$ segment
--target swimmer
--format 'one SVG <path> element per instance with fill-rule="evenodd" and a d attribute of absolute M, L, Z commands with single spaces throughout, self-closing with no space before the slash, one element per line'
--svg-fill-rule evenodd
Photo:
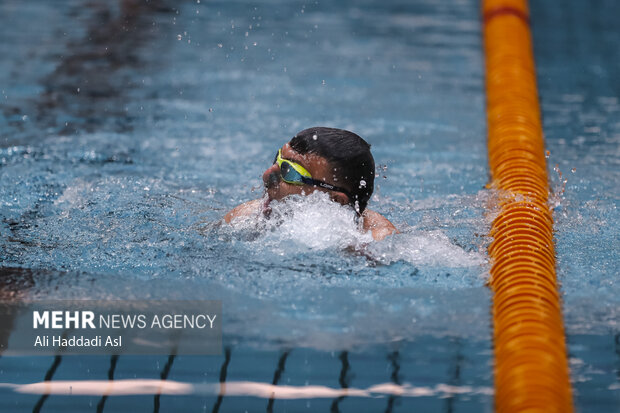
<path fill-rule="evenodd" d="M 364 232 L 371 231 L 374 240 L 381 240 L 390 235 L 398 232 L 393 224 L 380 214 L 366 208 L 374 189 L 375 167 L 369 144 L 356 134 L 340 129 L 321 127 L 316 127 L 303 130 L 277 151 L 273 163 L 262 175 L 267 197 L 247 202 L 236 207 L 225 215 L 224 220 L 227 224 L 237 218 L 260 214 L 269 215 L 269 203 L 274 200 L 281 200 L 293 194 L 307 195 L 315 191 L 322 191 L 328 193 L 331 200 L 340 204 L 351 206 L 356 212 Z"/>

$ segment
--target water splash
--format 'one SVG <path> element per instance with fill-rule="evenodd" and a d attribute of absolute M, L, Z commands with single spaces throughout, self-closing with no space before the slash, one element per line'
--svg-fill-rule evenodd
<path fill-rule="evenodd" d="M 251 249 L 258 248 L 270 251 L 277 255 L 292 255 L 309 252 L 335 251 L 354 252 L 363 255 L 376 263 L 387 265 L 401 261 L 418 266 L 430 266 L 454 268 L 480 266 L 486 263 L 484 255 L 475 251 L 467 251 L 451 242 L 449 238 L 439 230 L 431 231 L 421 231 L 410 228 L 401 228 L 401 233 L 390 236 L 384 241 L 375 242 L 370 232 L 364 232 L 360 223 L 356 222 L 356 214 L 352 208 L 333 202 L 326 193 L 317 191 L 307 196 L 292 196 L 281 202 L 275 201 L 270 203 L 270 214 L 266 216 L 260 213 L 233 221 L 231 225 L 222 229 L 227 235 L 248 241 L 247 247 Z"/>

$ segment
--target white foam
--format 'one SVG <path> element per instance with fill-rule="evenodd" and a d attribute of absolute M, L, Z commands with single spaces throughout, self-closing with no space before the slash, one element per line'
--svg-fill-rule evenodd
<path fill-rule="evenodd" d="M 352 208 L 331 201 L 328 194 L 318 191 L 306 196 L 291 196 L 280 202 L 272 201 L 270 205 L 271 213 L 268 218 L 260 214 L 232 222 L 235 231 L 241 232 L 250 230 L 261 232 L 250 239 L 253 247 L 267 248 L 281 255 L 308 251 L 343 250 L 355 250 L 363 253 L 370 258 L 386 265 L 399 261 L 403 261 L 416 265 L 449 267 L 453 268 L 478 266 L 486 264 L 486 255 L 476 251 L 467 251 L 451 242 L 445 234 L 438 230 L 428 231 L 415 231 L 410 228 L 399 228 L 400 234 L 389 236 L 384 240 L 379 242 L 374 241 L 370 232 L 363 232 L 355 220 L 355 213 Z"/>
<path fill-rule="evenodd" d="M 263 220 L 265 234 L 260 243 L 266 246 L 287 250 L 293 249 L 300 250 L 309 249 L 318 251 L 336 249 L 342 249 L 354 246 L 358 246 L 372 242 L 372 237 L 370 233 L 364 233 L 359 230 L 355 220 L 355 211 L 347 206 L 343 206 L 330 200 L 326 193 L 317 191 L 307 196 L 295 196 L 289 197 L 283 202 L 274 201 L 270 203 L 271 213 L 269 218 Z"/>
<path fill-rule="evenodd" d="M 487 262 L 485 255 L 476 251 L 469 252 L 452 243 L 448 237 L 439 230 L 421 232 L 421 231 L 398 234 L 387 238 L 386 241 L 369 245 L 367 250 L 371 256 L 384 264 L 389 264 L 401 260 L 419 266 L 448 267 L 452 268 L 482 266 Z"/>

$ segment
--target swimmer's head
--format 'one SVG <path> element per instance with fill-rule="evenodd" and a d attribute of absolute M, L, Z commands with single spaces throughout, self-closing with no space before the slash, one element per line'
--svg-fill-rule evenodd
<path fill-rule="evenodd" d="M 374 173 L 375 167 L 369 144 L 356 134 L 342 129 L 319 127 L 302 130 L 288 143 L 281 148 L 279 162 L 277 156 L 272 165 L 263 173 L 263 180 L 270 200 L 279 200 L 294 194 L 307 194 L 319 190 L 327 192 L 333 200 L 343 205 L 350 204 L 361 214 L 365 209 L 374 189 Z M 290 161 L 301 167 L 299 175 L 309 174 L 312 178 L 304 177 L 304 184 L 285 182 L 282 178 L 281 160 Z M 292 164 L 284 162 L 285 168 L 290 168 Z"/>

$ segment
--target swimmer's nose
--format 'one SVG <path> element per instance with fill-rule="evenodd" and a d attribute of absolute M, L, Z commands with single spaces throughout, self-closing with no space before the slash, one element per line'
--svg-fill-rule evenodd
<path fill-rule="evenodd" d="M 264 186 L 268 189 L 279 185 L 281 176 L 280 174 L 280 170 L 277 164 L 274 164 L 266 170 L 263 174 L 263 178 Z"/>

